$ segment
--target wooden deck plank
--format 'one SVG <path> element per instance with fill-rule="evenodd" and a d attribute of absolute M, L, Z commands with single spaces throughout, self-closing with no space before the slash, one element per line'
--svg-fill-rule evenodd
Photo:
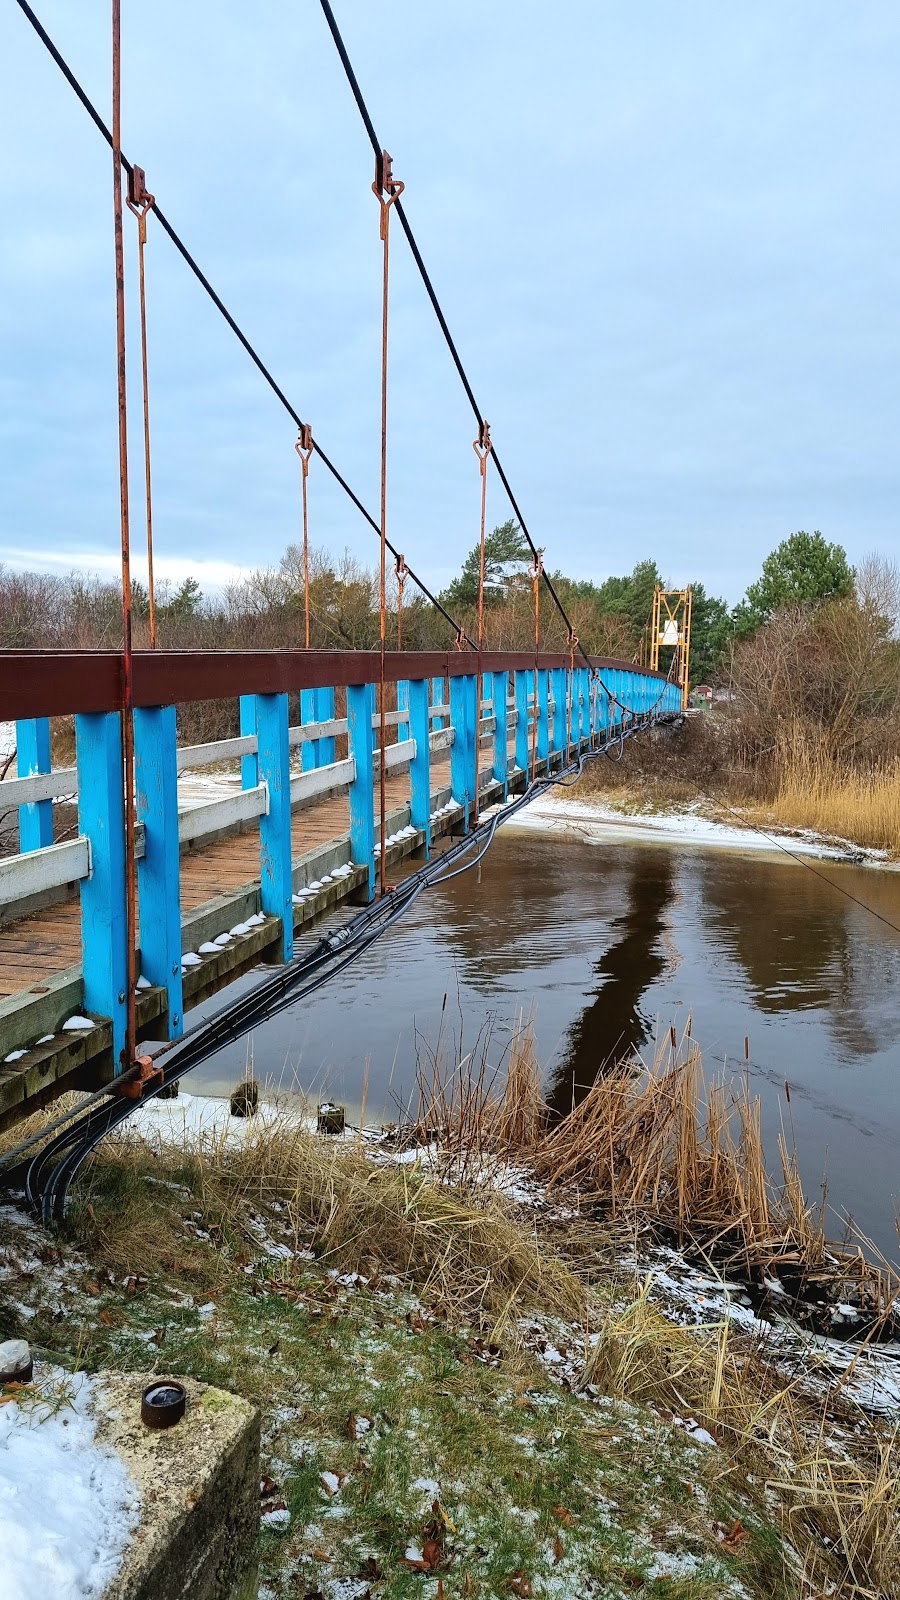
<path fill-rule="evenodd" d="M 29 987 L 35 978 L 51 976 L 81 963 L 80 905 L 77 898 L 71 898 L 0 926 L 0 997 L 8 997 Z M 212 899 L 229 894 L 259 878 L 259 836 L 256 827 L 185 851 L 180 861 L 182 914 L 190 912 Z M 292 835 L 294 859 L 349 832 L 349 800 L 345 792 L 298 811 L 292 816 Z M 388 810 L 409 801 L 409 778 L 406 772 L 387 777 L 386 794 Z M 432 763 L 432 788 L 438 789 L 449 780 L 449 761 L 443 758 Z"/>

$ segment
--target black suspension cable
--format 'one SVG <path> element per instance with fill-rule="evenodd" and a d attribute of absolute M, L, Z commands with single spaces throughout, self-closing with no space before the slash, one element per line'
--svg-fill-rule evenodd
<path fill-rule="evenodd" d="M 451 356 L 480 429 L 485 420 L 477 401 L 401 200 L 395 201 L 395 208 Z M 376 158 L 381 158 L 382 147 L 338 26 L 329 0 L 319 0 Z M 538 560 L 538 549 L 530 533 L 497 452 L 495 443 L 492 452 L 494 465 L 533 557 Z M 575 637 L 571 622 L 546 568 L 542 564 L 542 576 L 547 588 L 566 627 L 569 639 Z M 588 654 L 579 642 L 579 649 L 589 667 L 594 670 Z"/>
<path fill-rule="evenodd" d="M 155 203 L 151 211 L 165 232 L 299 430 L 304 426 L 299 415 L 252 344 L 236 321 L 159 205 Z M 26 0 L 15 1 L 105 140 L 112 148 L 112 133 L 31 7 Z M 380 535 L 380 525 L 372 516 L 316 440 L 315 450 L 322 463 L 375 532 Z M 423 595 L 438 611 L 460 639 L 474 649 L 474 644 L 440 601 L 407 563 L 407 573 Z M 134 168 L 122 152 L 121 159 L 123 169 L 130 176 Z M 401 553 L 387 540 L 387 547 L 397 560 Z"/>

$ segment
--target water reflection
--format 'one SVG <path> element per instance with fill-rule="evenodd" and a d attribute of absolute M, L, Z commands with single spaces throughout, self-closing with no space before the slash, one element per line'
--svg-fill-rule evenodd
<path fill-rule="evenodd" d="M 896 978 L 898 935 L 840 892 L 848 872 L 853 878 L 848 891 L 868 898 L 869 883 L 860 895 L 860 876 L 874 884 L 875 874 L 835 864 L 811 863 L 811 869 L 796 862 L 722 856 L 697 863 L 709 938 L 743 967 L 754 1003 L 762 1013 L 775 1016 L 802 1011 L 823 1011 L 837 1040 L 852 1059 L 878 1052 L 884 1040 L 873 1023 L 882 986 Z"/>
<path fill-rule="evenodd" d="M 614 936 L 593 968 L 597 997 L 587 1005 L 568 1030 L 566 1052 L 553 1077 L 547 1098 L 554 1112 L 561 1115 L 584 1098 L 595 1078 L 610 1062 L 640 1050 L 655 1029 L 655 1017 L 640 1006 L 644 996 L 666 967 L 662 936 L 673 908 L 675 856 L 635 853 L 625 879 L 626 910 L 614 918 L 607 933 Z"/>
<path fill-rule="evenodd" d="M 690 1009 L 708 1068 L 742 1060 L 744 1035 L 751 1036 L 750 1078 L 763 1099 L 763 1130 L 773 1157 L 784 1111 L 783 1081 L 792 1081 L 792 1112 L 808 1190 L 814 1194 L 827 1164 L 832 1194 L 852 1210 L 884 1249 L 897 1253 L 891 1196 L 896 1191 L 900 1133 L 900 937 L 794 861 L 661 845 L 595 842 L 502 831 L 480 868 L 417 900 L 410 913 L 339 981 L 259 1030 L 252 1044 L 258 1073 L 345 1101 L 354 1115 L 368 1069 L 368 1112 L 373 1120 L 392 1116 L 414 1086 L 418 1034 L 435 1044 L 446 993 L 445 1056 L 471 1049 L 482 1028 L 493 1027 L 490 1057 L 499 1060 L 520 1016 L 533 1012 L 537 1052 L 545 1073 L 545 1092 L 558 1112 L 582 1097 L 605 1062 L 622 1051 L 646 1048 L 656 1028 L 683 1023 Z M 900 923 L 900 875 L 813 863 L 894 922 Z M 240 1042 L 196 1072 L 191 1087 L 220 1091 L 245 1069 L 247 1045 Z"/>

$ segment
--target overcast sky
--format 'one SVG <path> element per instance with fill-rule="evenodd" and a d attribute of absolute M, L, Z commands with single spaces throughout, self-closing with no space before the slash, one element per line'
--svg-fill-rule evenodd
<path fill-rule="evenodd" d="M 900 7 L 890 1 L 568 0 L 550 8 L 532 1 L 333 0 L 378 130 L 407 189 L 403 200 L 525 516 L 553 566 L 598 580 L 652 554 L 673 581 L 699 580 L 734 602 L 775 543 L 799 527 L 820 529 L 858 558 L 874 548 L 897 557 Z M 371 152 L 316 0 L 154 0 L 152 7 L 124 0 L 123 146 L 298 410 L 371 510 L 378 511 L 380 252 Z M 108 150 L 12 0 L 0 10 L 0 562 L 56 569 L 117 570 L 118 535 L 111 162 Z M 300 530 L 295 428 L 167 240 L 151 220 L 148 263 L 156 544 L 161 572 L 214 584 L 233 570 L 274 561 Z M 477 537 L 479 495 L 473 419 L 398 228 L 392 262 L 389 532 L 424 576 L 445 584 Z M 110 104 L 109 0 L 38 0 L 39 15 L 104 115 Z M 313 542 L 375 562 L 376 537 L 315 462 L 309 477 Z M 128 281 L 131 424 L 139 423 L 139 356 L 134 272 Z M 142 462 L 133 428 L 134 543 L 142 542 Z M 488 516 L 501 522 L 509 510 L 494 479 Z"/>

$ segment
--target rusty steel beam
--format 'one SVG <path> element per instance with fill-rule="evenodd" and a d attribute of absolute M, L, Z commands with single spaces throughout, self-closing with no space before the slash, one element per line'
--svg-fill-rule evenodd
<path fill-rule="evenodd" d="M 381 671 L 379 651 L 135 651 L 133 655 L 133 704 L 144 707 L 259 694 L 377 682 Z M 83 652 L 16 650 L 0 652 L 0 721 L 121 709 L 123 699 L 123 662 L 121 652 Z M 534 652 L 387 652 L 385 656 L 385 676 L 388 681 L 464 675 L 534 669 Z M 537 663 L 542 670 L 569 668 L 570 652 L 542 652 Z M 592 656 L 590 664 L 601 672 L 616 670 L 635 671 L 634 663 Z M 665 682 L 665 673 L 644 673 Z"/>

